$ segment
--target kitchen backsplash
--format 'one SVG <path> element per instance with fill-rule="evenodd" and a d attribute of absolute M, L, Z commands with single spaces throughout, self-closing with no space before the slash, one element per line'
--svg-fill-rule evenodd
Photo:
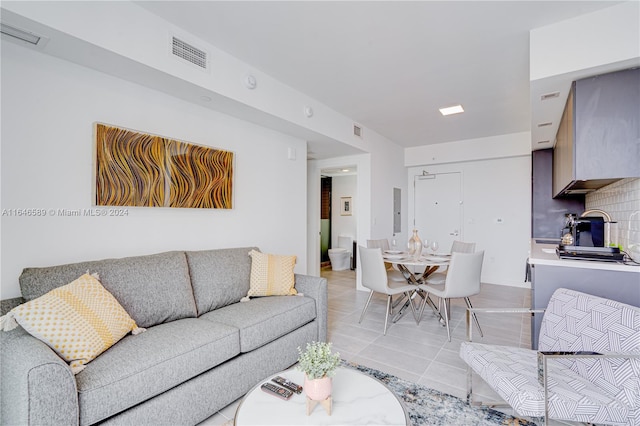
<path fill-rule="evenodd" d="M 586 195 L 585 202 L 586 209 L 600 209 L 605 211 L 611 215 L 613 221 L 617 222 L 616 226 L 618 235 L 618 242 L 624 249 L 628 248 L 630 243 L 640 243 L 640 178 L 628 178 L 616 182 Z"/>

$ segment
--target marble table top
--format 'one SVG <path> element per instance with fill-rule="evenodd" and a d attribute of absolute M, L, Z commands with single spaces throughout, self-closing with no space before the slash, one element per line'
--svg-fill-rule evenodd
<path fill-rule="evenodd" d="M 237 408 L 234 425 L 350 425 L 408 425 L 409 420 L 405 407 L 397 397 L 380 381 L 357 371 L 340 367 L 333 378 L 332 403 L 332 412 L 331 417 L 319 403 L 308 417 L 306 413 L 306 397 L 304 391 L 300 394 L 295 394 L 286 402 L 261 390 L 260 386 L 268 380 L 261 381 L 245 396 Z M 300 385 L 304 385 L 304 374 L 294 369 L 290 369 L 272 376 L 280 375 Z"/>

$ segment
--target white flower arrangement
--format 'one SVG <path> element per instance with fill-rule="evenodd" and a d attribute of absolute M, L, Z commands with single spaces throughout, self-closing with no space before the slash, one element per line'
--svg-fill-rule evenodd
<path fill-rule="evenodd" d="M 300 347 L 297 348 L 299 353 L 298 364 L 297 369 L 306 373 L 309 380 L 318 379 L 325 377 L 333 377 L 336 369 L 340 362 L 340 354 L 331 352 L 332 343 L 322 342 L 312 342 L 307 344 L 306 349 L 304 353 Z"/>

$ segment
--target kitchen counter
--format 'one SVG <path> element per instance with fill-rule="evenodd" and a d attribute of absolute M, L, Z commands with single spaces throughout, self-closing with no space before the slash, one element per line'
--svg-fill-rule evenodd
<path fill-rule="evenodd" d="M 558 288 L 566 288 L 617 301 L 635 306 L 640 306 L 640 266 L 620 264 L 615 262 L 567 259 L 560 259 L 555 252 L 557 245 L 553 244 L 539 244 L 532 238 L 529 259 L 533 309 L 545 309 L 552 294 Z M 532 349 L 537 347 L 542 315 L 537 314 L 532 317 Z"/>
<path fill-rule="evenodd" d="M 572 268 L 593 269 L 602 270 L 640 273 L 640 265 L 627 265 L 614 262 L 590 260 L 560 259 L 556 252 L 557 245 L 549 244 L 542 244 L 536 243 L 536 239 L 531 239 L 531 243 L 529 259 L 529 264 L 534 265 L 541 265 L 556 266 Z"/>

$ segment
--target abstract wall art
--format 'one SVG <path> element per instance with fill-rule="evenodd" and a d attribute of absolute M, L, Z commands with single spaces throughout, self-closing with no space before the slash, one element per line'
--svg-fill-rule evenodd
<path fill-rule="evenodd" d="M 96 152 L 95 161 L 95 206 L 123 206 L 232 209 L 233 172 L 234 156 L 233 152 L 184 142 L 160 136 L 148 134 L 96 122 L 95 129 Z"/>

